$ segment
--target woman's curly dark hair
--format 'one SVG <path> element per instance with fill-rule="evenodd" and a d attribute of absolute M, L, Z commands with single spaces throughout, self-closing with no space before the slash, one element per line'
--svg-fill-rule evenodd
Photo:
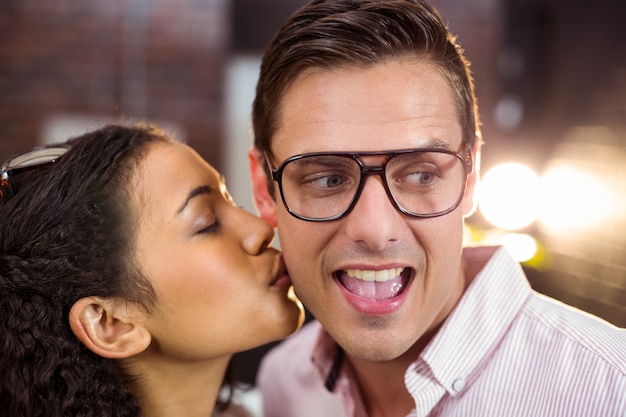
<path fill-rule="evenodd" d="M 0 202 L 0 370 L 0 413 L 3 417 L 68 416 L 141 416 L 138 400 L 126 388 L 125 381 L 112 362 L 91 352 L 72 333 L 68 319 L 70 308 L 78 299 L 88 296 L 119 297 L 138 303 L 149 312 L 155 301 L 155 293 L 133 260 L 134 225 L 129 206 L 129 184 L 133 171 L 145 155 L 151 143 L 173 141 L 155 127 L 145 126 L 130 127 L 111 125 L 70 140 L 71 147 L 57 162 L 46 168 L 21 174 L 21 187 L 11 199 Z"/>

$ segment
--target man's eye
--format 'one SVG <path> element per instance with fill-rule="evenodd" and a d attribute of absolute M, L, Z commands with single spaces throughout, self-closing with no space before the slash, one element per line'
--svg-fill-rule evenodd
<path fill-rule="evenodd" d="M 314 185 L 321 188 L 335 188 L 340 186 L 345 183 L 345 177 L 338 175 L 327 175 L 310 182 Z"/>
<path fill-rule="evenodd" d="M 429 172 L 416 172 L 407 176 L 407 180 L 415 184 L 426 185 L 432 184 L 437 178 L 436 174 Z"/>

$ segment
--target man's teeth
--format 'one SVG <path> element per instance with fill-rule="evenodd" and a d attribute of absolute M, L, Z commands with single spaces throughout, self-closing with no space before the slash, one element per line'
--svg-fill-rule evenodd
<path fill-rule="evenodd" d="M 363 280 L 364 281 L 371 281 L 384 282 L 390 280 L 399 276 L 405 268 L 399 267 L 401 268 L 394 268 L 383 270 L 369 270 L 349 269 L 345 272 L 351 277 Z"/>

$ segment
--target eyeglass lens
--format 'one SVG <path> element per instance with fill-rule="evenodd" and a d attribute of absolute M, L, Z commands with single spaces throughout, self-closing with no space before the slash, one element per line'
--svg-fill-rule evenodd
<path fill-rule="evenodd" d="M 361 183 L 370 172 L 383 169 L 359 164 L 356 157 L 348 155 L 308 155 L 288 162 L 282 169 L 282 187 L 283 199 L 290 210 L 301 217 L 313 219 L 325 219 L 340 215 L 351 207 L 361 188 Z M 454 153 L 417 151 L 397 154 L 391 157 L 384 166 L 384 182 L 398 209 L 408 214 L 418 216 L 430 216 L 447 211 L 458 204 L 463 193 L 466 173 L 464 160 Z"/>

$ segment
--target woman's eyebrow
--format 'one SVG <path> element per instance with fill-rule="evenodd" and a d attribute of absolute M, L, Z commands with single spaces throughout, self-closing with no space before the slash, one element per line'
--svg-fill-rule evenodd
<path fill-rule="evenodd" d="M 188 194 L 186 199 L 176 213 L 177 215 L 181 213 L 187 206 L 192 199 L 200 195 L 205 195 L 213 193 L 215 191 L 213 187 L 208 185 L 203 185 L 195 188 Z"/>

